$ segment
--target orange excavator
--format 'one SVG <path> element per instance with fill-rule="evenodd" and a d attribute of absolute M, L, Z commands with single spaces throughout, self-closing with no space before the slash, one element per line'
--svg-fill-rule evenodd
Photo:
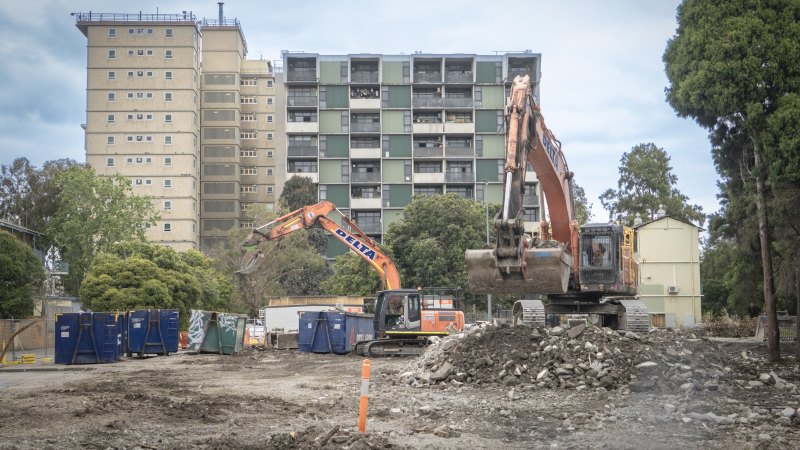
<path fill-rule="evenodd" d="M 633 229 L 613 223 L 579 225 L 575 219 L 571 172 L 561 149 L 561 144 L 546 126 L 539 107 L 533 99 L 529 75 L 514 77 L 506 112 L 506 158 L 504 166 L 504 188 L 502 208 L 494 220 L 497 239 L 494 249 L 467 250 L 465 254 L 470 288 L 473 293 L 514 294 L 533 298 L 516 302 L 512 312 L 516 324 L 544 325 L 547 314 L 592 314 L 600 317 L 604 326 L 639 331 L 649 330 L 649 318 L 644 303 L 635 297 L 638 284 L 637 265 L 633 258 Z M 525 233 L 522 208 L 527 162 L 535 169 L 549 209 L 551 223 L 541 222 L 539 236 L 531 236 Z M 541 295 L 547 295 L 549 303 L 544 305 Z"/>
<path fill-rule="evenodd" d="M 428 343 L 428 337 L 448 334 L 462 330 L 464 326 L 464 313 L 460 310 L 461 290 L 456 288 L 436 288 L 402 289 L 398 270 L 393 261 L 379 249 L 378 245 L 361 230 L 330 201 L 322 201 L 316 204 L 301 208 L 254 229 L 242 244 L 243 255 L 238 273 L 244 275 L 253 273 L 267 256 L 258 248 L 261 242 L 278 240 L 295 231 L 318 226 L 343 243 L 371 266 L 380 275 L 383 290 L 378 292 L 375 300 L 374 327 L 376 339 L 359 343 L 356 347 L 356 353 L 369 356 L 421 354 Z M 338 214 L 341 224 L 331 218 L 334 212 Z"/>

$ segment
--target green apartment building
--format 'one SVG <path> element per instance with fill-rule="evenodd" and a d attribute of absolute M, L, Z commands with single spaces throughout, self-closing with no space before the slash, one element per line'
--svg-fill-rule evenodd
<path fill-rule="evenodd" d="M 402 209 L 414 196 L 452 193 L 481 202 L 498 203 L 502 201 L 502 181 L 504 153 L 504 113 L 508 89 L 515 75 L 529 74 L 533 82 L 535 96 L 538 100 L 541 55 L 527 51 L 494 55 L 444 54 L 379 55 L 373 54 L 329 55 L 284 52 L 282 59 L 285 109 L 286 179 L 296 175 L 308 177 L 319 184 L 319 197 L 333 202 L 366 233 L 380 241 L 390 225 L 401 218 Z M 526 228 L 535 229 L 541 219 L 541 194 L 534 171 L 528 167 L 525 203 Z M 331 258 L 347 250 L 331 237 L 327 256 Z"/>

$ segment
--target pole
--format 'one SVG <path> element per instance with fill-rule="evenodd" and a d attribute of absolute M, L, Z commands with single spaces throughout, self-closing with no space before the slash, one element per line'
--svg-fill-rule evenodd
<path fill-rule="evenodd" d="M 484 184 L 483 200 L 485 204 L 486 238 L 486 245 L 490 244 L 489 225 L 489 215 L 487 193 L 488 195 L 488 180 L 483 180 Z M 487 294 L 487 320 L 491 323 L 493 319 L 492 314 L 492 294 Z"/>
<path fill-rule="evenodd" d="M 368 406 L 369 384 L 371 365 L 371 361 L 368 359 L 364 359 L 362 366 L 362 381 L 358 427 L 359 432 L 364 433 L 366 429 L 367 410 Z"/>

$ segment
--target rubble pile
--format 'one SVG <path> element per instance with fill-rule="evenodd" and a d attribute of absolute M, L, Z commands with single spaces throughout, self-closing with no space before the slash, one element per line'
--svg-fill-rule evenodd
<path fill-rule="evenodd" d="M 412 386 L 429 385 L 447 386 L 482 385 L 519 386 L 526 389 L 621 389 L 670 393 L 686 391 L 713 391 L 730 389 L 736 386 L 748 388 L 771 385 L 793 392 L 798 388 L 774 374 L 762 373 L 755 367 L 747 367 L 747 360 L 733 360 L 724 352 L 712 349 L 716 344 L 692 332 L 662 331 L 640 334 L 630 331 L 613 330 L 580 323 L 573 326 L 546 328 L 495 326 L 479 327 L 459 335 L 450 336 L 436 343 L 407 371 L 401 374 L 401 379 Z"/>

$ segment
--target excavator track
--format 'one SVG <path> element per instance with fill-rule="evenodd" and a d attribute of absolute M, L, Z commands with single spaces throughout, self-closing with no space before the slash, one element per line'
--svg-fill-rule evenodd
<path fill-rule="evenodd" d="M 532 326 L 534 327 L 545 326 L 545 308 L 543 302 L 540 300 L 520 300 L 515 302 L 512 310 L 514 326 Z"/>
<path fill-rule="evenodd" d="M 625 329 L 629 331 L 640 332 L 648 332 L 650 328 L 650 321 L 646 305 L 640 299 L 621 299 L 617 301 L 625 308 Z"/>
<path fill-rule="evenodd" d="M 427 339 L 380 339 L 376 340 L 360 342 L 356 344 L 354 352 L 361 356 L 373 357 L 392 356 L 414 356 L 423 354 L 429 342 Z"/>

